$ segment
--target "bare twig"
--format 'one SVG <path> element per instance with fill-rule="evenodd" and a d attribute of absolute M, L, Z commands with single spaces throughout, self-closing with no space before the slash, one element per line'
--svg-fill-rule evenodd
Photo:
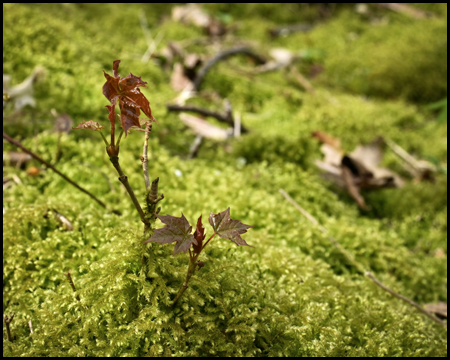
<path fill-rule="evenodd" d="M 282 189 L 278 191 L 300 212 L 323 233 L 324 233 L 335 247 L 338 248 L 347 259 L 353 265 L 363 274 L 365 273 L 365 269 L 354 259 L 354 257 L 341 246 L 334 237 L 332 237 L 329 233 L 323 226 L 319 224 L 317 220 L 296 202 Z"/>
<path fill-rule="evenodd" d="M 426 310 L 418 304 L 402 295 L 397 293 L 383 284 L 377 279 L 375 277 L 372 273 L 366 271 L 365 275 L 369 277 L 372 281 L 384 290 L 391 294 L 392 295 L 406 302 L 417 309 L 428 317 L 441 325 L 447 328 L 447 324 Z"/>
<path fill-rule="evenodd" d="M 363 266 L 356 261 L 351 254 L 346 251 L 333 237 L 329 235 L 328 231 L 322 226 L 318 222 L 315 218 L 311 215 L 289 196 L 283 189 L 279 189 L 280 193 L 300 212 L 312 223 L 317 226 L 322 233 L 326 234 L 335 247 L 337 247 L 348 260 L 363 274 L 367 276 L 374 282 L 383 289 L 398 298 L 408 303 L 413 306 L 433 320 L 446 327 L 448 325 L 430 313 L 422 307 L 413 301 L 395 292 L 384 285 L 372 275 L 372 273 L 364 270 Z"/>
<path fill-rule="evenodd" d="M 300 32 L 306 32 L 310 31 L 313 27 L 313 25 L 312 24 L 300 23 L 301 24 L 296 24 L 283 26 L 269 30 L 270 35 L 273 37 L 286 36 L 293 33 Z"/>
<path fill-rule="evenodd" d="M 89 196 L 94 200 L 100 205 L 106 209 L 106 205 L 96 197 L 88 191 L 83 188 L 63 174 L 52 165 L 25 147 L 19 142 L 13 139 L 8 135 L 4 132 L 3 133 L 3 138 L 5 139 L 12 144 L 20 148 L 27 153 L 37 160 L 44 164 L 49 168 L 50 168 L 55 172 L 62 177 L 71 184 Z"/>
<path fill-rule="evenodd" d="M 421 19 L 431 17 L 433 14 L 429 12 L 426 12 L 402 3 L 372 3 L 380 7 L 386 8 L 395 12 L 401 13 L 415 19 Z"/>
<path fill-rule="evenodd" d="M 72 288 L 74 293 L 76 293 L 76 288 L 73 281 L 69 270 L 66 274 L 65 272 L 64 275 L 66 275 L 68 279 L 69 283 Z M 78 294 L 76 294 L 76 298 L 79 302 L 80 300 L 80 298 Z"/>
<path fill-rule="evenodd" d="M 256 63 L 263 64 L 267 61 L 263 57 L 257 54 L 248 48 L 244 47 L 237 48 L 226 50 L 219 53 L 209 60 L 198 72 L 196 77 L 194 81 L 194 87 L 196 91 L 199 91 L 201 85 L 206 74 L 210 69 L 212 67 L 218 62 L 231 56 L 239 54 L 243 54 L 248 56 L 255 60 Z"/>
<path fill-rule="evenodd" d="M 149 122 L 147 122 L 145 132 L 145 137 L 143 150 L 143 154 L 141 158 L 145 183 L 146 189 L 147 191 L 150 187 L 150 183 L 148 169 L 148 142 L 149 138 L 152 128 L 152 124 Z"/>
<path fill-rule="evenodd" d="M 11 323 L 13 319 L 15 314 L 14 313 L 8 317 L 7 315 L 3 315 L 3 320 L 6 326 L 7 336 L 8 341 L 13 342 L 13 339 L 11 333 L 10 327 L 10 323 Z"/>
<path fill-rule="evenodd" d="M 314 88 L 307 78 L 300 73 L 295 66 L 290 66 L 291 73 L 292 73 L 294 77 L 300 85 L 302 87 L 309 93 L 313 95 L 315 91 Z"/>
<path fill-rule="evenodd" d="M 32 321 L 31 319 L 28 323 L 29 328 L 30 330 L 30 334 L 33 334 L 34 333 L 32 325 Z"/>
<path fill-rule="evenodd" d="M 436 168 L 432 164 L 427 161 L 421 160 L 416 159 L 406 151 L 397 144 L 391 140 L 383 137 L 383 141 L 390 147 L 393 152 L 409 165 L 406 169 L 415 177 L 421 178 L 422 177 L 433 172 L 436 172 Z"/>

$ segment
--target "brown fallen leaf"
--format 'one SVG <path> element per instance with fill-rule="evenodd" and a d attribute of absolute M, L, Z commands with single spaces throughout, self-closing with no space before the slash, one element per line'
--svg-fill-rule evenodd
<path fill-rule="evenodd" d="M 378 138 L 368 145 L 360 145 L 354 151 L 347 155 L 342 150 L 339 140 L 323 132 L 317 131 L 311 134 L 323 143 L 321 150 L 325 156 L 323 161 L 317 160 L 316 165 L 325 172 L 325 177 L 339 186 L 346 188 L 361 209 L 368 210 L 367 206 L 364 199 L 360 193 L 361 190 L 373 190 L 390 187 L 401 187 L 403 183 L 402 179 L 395 173 L 387 169 L 378 166 L 382 158 L 382 151 L 380 146 L 382 139 Z"/>
<path fill-rule="evenodd" d="M 225 140 L 230 137 L 234 134 L 232 129 L 226 129 L 220 128 L 209 123 L 207 121 L 195 116 L 185 113 L 180 113 L 180 118 L 184 124 L 191 128 L 197 135 L 208 138 L 218 140 Z"/>

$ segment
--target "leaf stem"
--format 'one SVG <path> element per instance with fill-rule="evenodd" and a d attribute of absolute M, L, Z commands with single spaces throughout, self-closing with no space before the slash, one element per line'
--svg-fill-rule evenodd
<path fill-rule="evenodd" d="M 172 303 L 172 307 L 174 307 L 179 298 L 181 297 L 184 292 L 188 287 L 189 279 L 190 281 L 191 276 L 195 273 L 197 264 L 196 263 L 197 257 L 198 259 L 199 254 L 196 255 L 196 256 L 190 257 L 190 260 L 187 274 L 185 280 L 176 297 L 173 301 Z M 191 252 L 190 255 L 191 256 Z"/>
<path fill-rule="evenodd" d="M 108 144 L 107 140 L 103 133 L 101 132 L 103 131 L 99 131 L 99 132 L 102 137 L 102 138 L 108 148 L 110 145 L 111 144 Z"/>
<path fill-rule="evenodd" d="M 122 137 L 124 132 L 123 129 L 121 129 L 118 140 L 116 146 L 116 148 L 118 148 Z"/>
<path fill-rule="evenodd" d="M 216 235 L 218 234 L 216 232 L 214 233 L 213 234 L 202 247 L 201 251 L 202 250 L 203 250 L 212 238 Z"/>

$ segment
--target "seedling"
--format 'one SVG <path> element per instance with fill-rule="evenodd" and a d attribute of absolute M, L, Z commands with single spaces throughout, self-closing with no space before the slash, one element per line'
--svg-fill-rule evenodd
<path fill-rule="evenodd" d="M 209 222 L 212 227 L 214 232 L 207 241 L 203 244 L 205 237 L 205 230 L 202 224 L 202 216 L 199 217 L 197 223 L 194 233 L 192 234 L 192 227 L 184 216 L 176 217 L 169 215 L 164 216 L 160 215 L 156 215 L 166 226 L 161 229 L 155 230 L 154 234 L 144 243 L 155 242 L 166 244 L 176 242 L 174 249 L 174 255 L 183 252 L 189 251 L 190 260 L 185 281 L 182 286 L 172 304 L 173 307 L 187 288 L 190 279 L 197 269 L 201 269 L 204 265 L 204 262 L 198 260 L 199 255 L 206 246 L 212 239 L 216 235 L 222 238 L 230 240 L 238 245 L 250 246 L 246 242 L 240 235 L 246 233 L 248 228 L 253 226 L 244 224 L 238 220 L 234 220 L 230 218 L 230 207 L 228 209 L 217 214 L 211 213 L 209 217 Z"/>
<path fill-rule="evenodd" d="M 101 131 L 105 128 L 97 122 L 91 120 L 80 123 L 75 129 L 86 129 L 94 131 L 99 131 L 106 145 L 106 151 L 113 165 L 116 169 L 119 175 L 119 179 L 125 187 L 133 203 L 139 214 L 141 220 L 144 224 L 144 232 L 151 230 L 151 216 L 143 211 L 127 179 L 120 166 L 119 159 L 120 142 L 124 132 L 126 137 L 131 128 L 142 131 L 139 119 L 141 109 L 149 119 L 146 122 L 146 132 L 150 132 L 150 128 L 151 122 L 157 121 L 152 115 L 149 101 L 141 92 L 139 87 L 145 87 L 147 83 L 141 80 L 141 77 L 136 76 L 131 73 L 126 77 L 121 77 L 118 72 L 120 60 L 113 61 L 113 76 L 111 76 L 104 71 L 104 75 L 107 81 L 103 86 L 103 95 L 110 101 L 111 105 L 106 105 L 108 112 L 108 118 L 111 125 L 110 141 L 109 143 Z M 115 125 L 117 118 L 115 111 L 115 107 L 118 101 L 120 112 L 120 120 L 122 127 L 117 142 L 115 140 Z M 148 169 L 147 164 L 144 166 L 144 172 Z M 145 159 L 147 160 L 146 154 L 144 154 Z"/>
<path fill-rule="evenodd" d="M 163 216 L 158 214 L 161 208 L 156 209 L 156 204 L 164 198 L 164 194 L 158 195 L 158 188 L 159 178 L 155 179 L 150 186 L 148 178 L 148 163 L 147 152 L 149 135 L 151 131 L 151 123 L 156 121 L 151 112 L 150 103 L 140 91 L 139 87 L 145 87 L 146 82 L 142 82 L 141 78 L 130 73 L 127 77 L 121 78 L 118 72 L 120 60 L 115 60 L 113 64 L 113 77 L 104 72 L 106 82 L 103 87 L 103 93 L 111 104 L 106 106 L 108 110 L 108 116 L 111 126 L 110 143 L 101 131 L 105 128 L 97 122 L 91 120 L 80 123 L 75 129 L 86 129 L 94 131 L 99 131 L 106 145 L 106 151 L 112 163 L 119 174 L 119 179 L 127 190 L 135 206 L 144 225 L 144 234 L 148 234 L 152 229 L 151 225 L 157 217 L 166 225 L 164 228 L 155 230 L 152 236 L 143 243 L 154 242 L 166 244 L 175 242 L 174 255 L 189 251 L 190 260 L 185 281 L 172 304 L 173 307 L 187 288 L 190 279 L 196 270 L 204 266 L 203 261 L 198 260 L 200 253 L 215 235 L 232 241 L 238 245 L 249 246 L 240 235 L 246 233 L 248 228 L 252 227 L 241 222 L 230 218 L 230 208 L 217 214 L 211 213 L 209 217 L 209 222 L 214 231 L 210 238 L 203 244 L 206 235 L 201 220 L 203 216 L 199 217 L 194 233 L 192 234 L 192 227 L 184 216 L 176 217 L 169 215 Z M 145 200 L 146 204 L 143 210 L 119 164 L 119 147 L 122 136 L 125 132 L 125 137 L 132 128 L 138 130 L 145 131 L 144 152 L 141 158 L 143 165 L 145 182 L 147 190 Z M 121 129 L 117 143 L 115 139 L 115 125 L 117 118 L 115 107 L 119 102 Z M 145 130 L 141 129 L 141 124 L 139 117 L 141 109 L 149 119 L 145 122 L 146 126 Z"/>

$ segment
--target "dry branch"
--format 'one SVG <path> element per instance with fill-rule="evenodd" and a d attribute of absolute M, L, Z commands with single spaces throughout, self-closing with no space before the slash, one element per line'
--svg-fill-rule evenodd
<path fill-rule="evenodd" d="M 199 91 L 201 85 L 207 73 L 214 65 L 220 61 L 225 59 L 231 56 L 239 54 L 243 54 L 248 56 L 253 59 L 254 59 L 257 64 L 262 64 L 266 63 L 266 59 L 252 51 L 252 50 L 246 47 L 241 47 L 237 48 L 231 49 L 220 52 L 208 61 L 206 63 L 198 72 L 196 77 L 194 81 L 194 87 L 196 91 Z"/>

